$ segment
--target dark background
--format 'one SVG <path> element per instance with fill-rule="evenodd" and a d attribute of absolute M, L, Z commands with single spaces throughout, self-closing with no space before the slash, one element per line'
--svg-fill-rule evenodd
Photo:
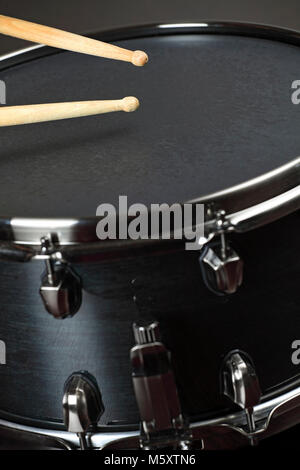
<path fill-rule="evenodd" d="M 157 22 L 177 22 L 190 21 L 195 22 L 203 20 L 225 20 L 244 21 L 276 25 L 300 30 L 300 0 L 294 0 L 147 0 L 52 0 L 48 1 L 36 0 L 0 0 L 0 13 L 61 28 L 80 33 L 93 31 L 121 26 Z M 24 41 L 0 36 L 0 54 L 27 46 Z"/>

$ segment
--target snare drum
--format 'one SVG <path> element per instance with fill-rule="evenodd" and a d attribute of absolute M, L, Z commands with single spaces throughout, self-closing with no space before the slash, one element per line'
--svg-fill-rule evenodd
<path fill-rule="evenodd" d="M 0 64 L 0 79 L 6 83 L 8 105 L 110 98 L 137 95 L 142 105 L 137 114 L 117 114 L 1 129 L 0 242 L 0 338 L 2 347 L 0 416 L 1 436 L 20 445 L 77 449 L 80 440 L 75 432 L 68 432 L 63 422 L 63 392 L 66 379 L 76 371 L 87 371 L 97 379 L 105 411 L 94 427 L 89 430 L 89 444 L 95 448 L 138 448 L 140 416 L 132 383 L 132 370 L 129 354 L 135 343 L 131 324 L 149 319 L 160 323 L 161 344 L 172 354 L 172 366 L 182 413 L 188 420 L 192 438 L 206 448 L 229 448 L 243 446 L 300 423 L 300 368 L 294 357 L 300 335 L 299 291 L 300 107 L 292 103 L 293 82 L 300 79 L 300 35 L 295 32 L 245 24 L 200 23 L 189 25 L 167 24 L 124 29 L 93 36 L 132 50 L 146 50 L 151 60 L 142 70 L 128 64 L 37 46 L 4 57 Z M 102 203 L 118 204 L 119 195 L 127 195 L 129 203 L 204 203 L 207 209 L 205 238 L 202 250 L 187 251 L 178 240 L 98 240 L 96 209 Z M 261 393 L 242 402 L 254 380 Z M 52 269 L 59 277 L 59 286 L 48 285 Z M 230 250 L 230 259 L 220 256 L 220 247 Z M 244 380 L 236 380 L 239 372 Z"/>

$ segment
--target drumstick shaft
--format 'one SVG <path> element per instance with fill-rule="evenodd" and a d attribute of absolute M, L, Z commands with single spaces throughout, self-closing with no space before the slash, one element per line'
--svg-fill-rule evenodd
<path fill-rule="evenodd" d="M 136 97 L 127 97 L 120 100 L 87 101 L 77 102 L 67 102 L 18 106 L 0 107 L 0 127 L 34 123 L 80 117 L 120 111 L 130 112 L 136 110 L 140 104 Z"/>
<path fill-rule="evenodd" d="M 14 37 L 38 43 L 44 44 L 49 46 L 81 53 L 118 60 L 130 62 L 138 66 L 143 66 L 148 60 L 147 54 L 142 51 L 131 51 L 117 46 L 93 39 L 88 38 L 61 30 L 6 16 L 0 14 L 0 33 Z"/>

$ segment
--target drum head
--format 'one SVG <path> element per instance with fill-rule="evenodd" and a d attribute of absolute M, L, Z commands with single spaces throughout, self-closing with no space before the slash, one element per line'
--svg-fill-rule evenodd
<path fill-rule="evenodd" d="M 130 203 L 181 202 L 227 188 L 262 174 L 288 162 L 300 154 L 299 108 L 291 103 L 291 83 L 299 77 L 300 52 L 297 46 L 272 40 L 221 34 L 200 34 L 192 33 L 137 37 L 116 41 L 123 48 L 146 50 L 151 58 L 147 66 L 138 69 L 129 64 L 67 52 L 54 53 L 48 48 L 40 51 L 37 58 L 29 61 L 26 53 L 21 56 L 18 65 L 8 67 L 6 61 L 2 62 L 0 77 L 6 83 L 8 105 L 68 101 L 122 98 L 127 95 L 135 95 L 141 100 L 141 107 L 136 113 L 121 113 L 1 129 L 0 184 L 0 213 L 7 216 L 26 217 L 68 217 L 95 216 L 98 205 L 104 202 L 117 204 L 119 195 L 127 195 Z"/>

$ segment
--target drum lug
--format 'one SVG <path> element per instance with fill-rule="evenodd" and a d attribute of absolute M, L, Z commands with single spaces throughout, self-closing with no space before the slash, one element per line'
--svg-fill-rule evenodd
<path fill-rule="evenodd" d="M 74 432 L 79 436 L 81 450 L 85 450 L 89 448 L 89 444 L 86 437 L 88 431 L 91 426 L 96 426 L 100 418 L 104 412 L 104 407 L 100 391 L 96 380 L 92 375 L 85 371 L 79 371 L 71 374 L 65 383 L 64 387 L 63 404 L 63 408 L 64 422 L 68 432 Z"/>
<path fill-rule="evenodd" d="M 152 450 L 165 448 L 187 450 L 191 448 L 192 444 L 192 434 L 187 423 L 182 414 L 178 395 L 170 360 L 170 353 L 159 339 L 159 327 L 157 322 L 153 322 L 145 325 L 140 325 L 134 324 L 133 327 L 136 344 L 131 350 L 132 375 L 135 394 L 141 418 L 141 428 L 140 445 L 143 450 Z"/>
<path fill-rule="evenodd" d="M 225 236 L 225 211 L 219 211 L 216 215 L 216 232 L 213 234 L 219 236 L 219 241 L 215 241 L 205 246 L 199 259 L 203 279 L 205 284 L 210 290 L 219 295 L 230 294 L 235 293 L 240 285 L 242 284 L 243 274 L 243 262 L 239 255 L 232 249 Z"/>
<path fill-rule="evenodd" d="M 230 401 L 234 403 L 245 412 L 246 422 L 245 431 L 249 437 L 251 444 L 255 445 L 255 437 L 252 435 L 257 431 L 257 427 L 254 416 L 254 406 L 258 405 L 262 394 L 257 374 L 251 358 L 244 352 L 237 350 L 229 352 L 225 358 L 221 370 L 221 388 L 222 394 L 226 396 Z"/>
<path fill-rule="evenodd" d="M 82 294 L 81 281 L 79 277 L 70 267 L 70 266 L 57 256 L 57 253 L 53 253 L 51 247 L 51 243 L 48 238 L 41 239 L 42 253 L 45 257 L 46 271 L 42 277 L 42 281 L 40 289 L 40 294 L 47 311 L 56 318 L 61 319 L 74 315 L 80 309 L 82 298 Z"/>

